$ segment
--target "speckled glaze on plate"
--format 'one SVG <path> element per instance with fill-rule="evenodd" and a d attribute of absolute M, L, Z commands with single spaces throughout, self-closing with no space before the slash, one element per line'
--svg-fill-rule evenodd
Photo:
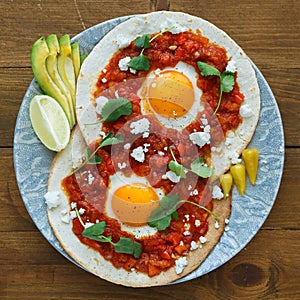
<path fill-rule="evenodd" d="M 284 136 L 281 116 L 276 101 L 268 84 L 257 67 L 253 64 L 259 84 L 261 96 L 261 109 L 259 122 L 254 136 L 249 147 L 256 147 L 260 152 L 259 165 L 259 171 L 255 188 L 248 182 L 245 196 L 241 197 L 234 187 L 233 194 L 232 211 L 228 227 L 213 250 L 199 268 L 176 282 L 182 282 L 196 278 L 216 269 L 228 261 L 245 247 L 249 241 L 253 238 L 265 221 L 276 199 L 281 180 L 284 163 Z M 20 108 L 16 123 L 14 139 L 14 163 L 17 180 L 21 195 L 29 214 L 39 230 L 53 247 L 72 262 L 78 265 L 63 249 L 54 235 L 48 221 L 44 196 L 47 191 L 47 183 L 51 163 L 55 154 L 46 149 L 37 138 L 31 126 L 28 109 L 30 100 L 34 95 L 43 93 L 34 79 L 26 92 Z M 129 18 L 128 16 L 110 20 L 99 24 L 84 31 L 72 39 L 72 41 L 79 41 L 81 52 L 88 54 L 104 35 L 117 25 Z"/>

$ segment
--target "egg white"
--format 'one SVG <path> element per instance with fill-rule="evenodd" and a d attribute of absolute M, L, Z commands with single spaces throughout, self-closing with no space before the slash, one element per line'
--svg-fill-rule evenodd
<path fill-rule="evenodd" d="M 122 172 L 118 172 L 110 176 L 110 183 L 107 198 L 105 209 L 107 215 L 119 221 L 122 229 L 124 231 L 134 234 L 135 238 L 139 238 L 152 235 L 156 233 L 158 229 L 145 225 L 135 227 L 125 224 L 114 214 L 111 203 L 112 201 L 112 197 L 116 190 L 121 187 L 127 185 L 131 183 L 141 183 L 150 186 L 149 182 L 145 177 L 141 177 L 134 174 L 133 173 L 130 177 L 126 177 Z M 165 194 L 163 190 L 158 188 L 153 188 L 157 195 L 160 200 Z"/>
<path fill-rule="evenodd" d="M 172 128 L 180 131 L 191 123 L 196 117 L 197 113 L 203 111 L 204 107 L 201 105 L 200 100 L 202 95 L 202 91 L 197 85 L 197 80 L 199 76 L 194 67 L 190 65 L 183 62 L 179 62 L 175 67 L 169 67 L 162 69 L 164 70 L 157 69 L 149 73 L 143 85 L 138 92 L 138 96 L 142 99 L 141 104 L 141 111 L 143 115 L 149 113 L 146 108 L 147 104 L 151 107 L 150 103 L 146 103 L 148 102 L 143 95 L 145 90 L 145 85 L 149 85 L 154 78 L 158 76 L 161 71 L 171 71 L 171 70 L 179 72 L 185 75 L 189 79 L 192 84 L 194 93 L 194 101 L 190 111 L 183 116 L 174 118 L 168 117 L 163 116 L 152 110 L 153 113 L 162 125 L 168 128 Z"/>

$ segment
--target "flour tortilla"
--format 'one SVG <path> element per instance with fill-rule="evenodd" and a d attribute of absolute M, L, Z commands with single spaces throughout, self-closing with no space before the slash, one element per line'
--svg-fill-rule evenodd
<path fill-rule="evenodd" d="M 170 31 L 173 33 L 190 30 L 194 32 L 199 29 L 202 35 L 208 38 L 212 42 L 226 49 L 228 58 L 234 61 L 237 69 L 237 81 L 240 87 L 240 91 L 244 94 L 245 98 L 243 104 L 248 106 L 252 112 L 251 116 L 244 118 L 242 122 L 235 131 L 226 134 L 230 135 L 231 145 L 223 143 L 218 147 L 220 151 L 216 151 L 212 152 L 212 160 L 215 170 L 215 176 L 219 176 L 225 172 L 230 166 L 232 161 L 231 156 L 234 151 L 238 157 L 244 148 L 248 145 L 254 133 L 259 118 L 260 108 L 260 96 L 259 89 L 255 73 L 250 60 L 241 48 L 224 32 L 212 24 L 200 18 L 179 12 L 160 11 L 134 17 L 122 23 L 109 32 L 95 47 L 83 63 L 80 73 L 77 85 L 77 109 L 76 109 L 78 124 L 85 140 L 89 144 L 97 138 L 102 126 L 98 121 L 94 106 L 92 105 L 93 95 L 98 77 L 100 73 L 108 63 L 113 54 L 120 49 L 125 47 L 138 36 L 150 33 L 155 33 L 175 25 L 175 28 Z M 85 125 L 96 123 L 95 125 Z"/>
<path fill-rule="evenodd" d="M 60 204 L 55 208 L 47 209 L 49 221 L 57 238 L 64 249 L 74 260 L 87 270 L 103 279 L 126 286 L 139 287 L 153 286 L 166 284 L 182 277 L 186 275 L 198 267 L 204 260 L 219 240 L 224 230 L 225 223 L 225 219 L 229 219 L 231 208 L 231 198 L 220 200 L 214 200 L 214 212 L 219 218 L 219 229 L 214 228 L 215 220 L 209 216 L 209 228 L 206 236 L 207 242 L 203 244 L 203 248 L 192 251 L 187 255 L 188 264 L 180 275 L 176 274 L 175 267 L 163 272 L 157 276 L 150 278 L 146 274 L 133 271 L 129 273 L 123 269 L 116 269 L 110 262 L 105 260 L 98 252 L 80 242 L 72 230 L 72 220 L 68 223 L 62 222 L 63 212 L 71 210 L 69 202 L 61 186 L 61 181 L 71 170 L 75 161 L 83 155 L 86 145 L 78 127 L 76 127 L 72 135 L 70 143 L 65 150 L 57 154 L 52 164 L 48 185 L 48 192 L 60 192 Z"/>

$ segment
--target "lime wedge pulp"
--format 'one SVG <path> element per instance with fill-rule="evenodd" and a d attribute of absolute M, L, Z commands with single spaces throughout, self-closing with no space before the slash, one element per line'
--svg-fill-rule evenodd
<path fill-rule="evenodd" d="M 59 152 L 66 147 L 69 141 L 70 137 L 70 129 L 68 120 L 66 115 L 64 111 L 58 102 L 53 98 L 49 96 L 45 95 L 36 95 L 31 100 L 29 109 L 30 119 L 34 130 L 36 134 L 43 144 L 49 149 L 53 151 Z"/>

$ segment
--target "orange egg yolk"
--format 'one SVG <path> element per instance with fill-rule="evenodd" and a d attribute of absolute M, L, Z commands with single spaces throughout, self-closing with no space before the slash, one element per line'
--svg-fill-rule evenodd
<path fill-rule="evenodd" d="M 158 207 L 159 200 L 158 196 L 154 190 L 150 187 L 144 184 L 140 183 L 133 183 L 121 187 L 116 190 L 113 195 L 111 205 L 114 213 L 119 220 L 124 223 L 131 226 L 138 226 L 146 224 L 149 217 L 151 213 L 154 209 Z"/>
<path fill-rule="evenodd" d="M 191 82 L 188 77 L 181 73 L 173 70 L 162 72 L 157 76 L 151 80 L 148 89 L 148 96 L 149 102 L 153 110 L 160 115 L 166 117 L 173 118 L 180 117 L 184 115 L 190 110 L 193 105 L 194 101 L 194 93 L 193 86 Z"/>

